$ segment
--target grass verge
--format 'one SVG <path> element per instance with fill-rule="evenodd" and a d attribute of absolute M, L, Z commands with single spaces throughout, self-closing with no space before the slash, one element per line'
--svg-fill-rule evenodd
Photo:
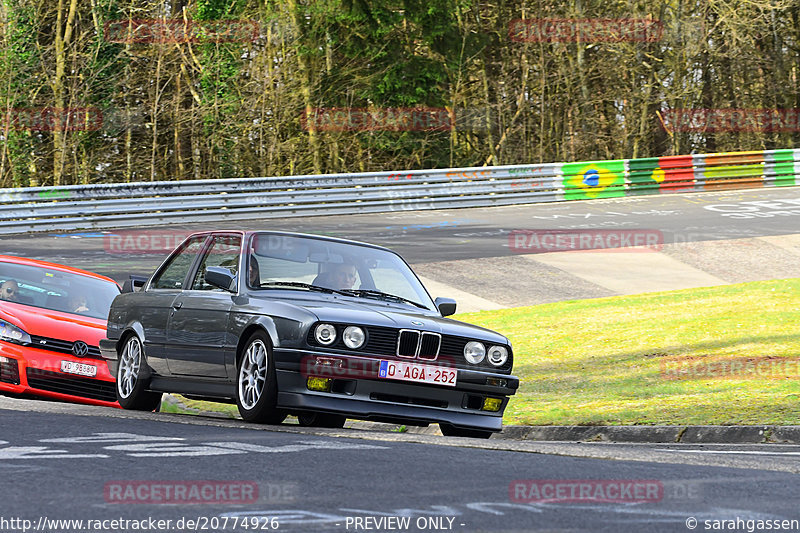
<path fill-rule="evenodd" d="M 800 424 L 800 279 L 787 279 L 618 297 L 561 302 L 529 307 L 458 315 L 458 319 L 500 331 L 512 340 L 515 355 L 514 374 L 521 378 L 520 390 L 511 400 L 504 419 L 505 424 L 556 425 L 701 424 L 723 425 L 746 424 Z"/>

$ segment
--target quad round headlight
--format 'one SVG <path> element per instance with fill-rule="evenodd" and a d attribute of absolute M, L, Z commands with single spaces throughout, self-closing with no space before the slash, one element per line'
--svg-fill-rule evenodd
<path fill-rule="evenodd" d="M 482 343 L 475 341 L 470 341 L 465 345 L 464 352 L 464 356 L 467 361 L 471 364 L 478 364 L 482 362 L 486 354 L 486 350 L 485 347 Z"/>
<path fill-rule="evenodd" d="M 334 343 L 336 339 L 336 330 L 334 326 L 330 324 L 323 324 L 318 325 L 315 330 L 315 338 L 317 342 L 323 345 L 330 345 Z"/>
<path fill-rule="evenodd" d="M 488 351 L 487 359 L 490 364 L 497 367 L 503 366 L 507 362 L 508 358 L 508 351 L 505 347 L 501 346 L 492 346 Z"/>
<path fill-rule="evenodd" d="M 350 326 L 345 329 L 342 337 L 345 345 L 349 348 L 354 349 L 360 348 L 365 343 L 365 334 L 362 328 L 355 326 Z"/>

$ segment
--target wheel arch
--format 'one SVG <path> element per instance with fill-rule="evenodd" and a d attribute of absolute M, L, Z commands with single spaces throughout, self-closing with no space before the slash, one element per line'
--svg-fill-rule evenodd
<path fill-rule="evenodd" d="M 128 340 L 131 336 L 136 336 L 139 340 L 141 346 L 142 354 L 141 368 L 140 372 L 141 379 L 151 379 L 152 371 L 147 363 L 147 354 L 144 329 L 140 322 L 131 322 L 123 329 L 116 344 L 117 353 L 119 354 Z M 117 360 L 117 365 L 120 363 Z M 114 373 L 116 375 L 116 368 Z"/>
<path fill-rule="evenodd" d="M 242 329 L 237 343 L 236 358 L 236 378 L 235 382 L 236 392 L 236 402 L 241 416 L 245 421 L 274 424 L 279 424 L 285 419 L 287 412 L 277 408 L 277 385 L 274 364 L 270 355 L 267 356 L 265 379 L 260 396 L 252 407 L 246 407 L 242 401 L 242 396 L 240 376 L 241 368 L 244 368 L 243 359 L 247 342 L 255 333 L 262 333 L 266 339 L 268 354 L 275 346 L 279 345 L 276 326 L 271 318 L 266 316 L 255 316 Z"/>
<path fill-rule="evenodd" d="M 116 348 L 118 353 L 123 345 L 131 335 L 135 334 L 139 339 L 144 349 L 146 339 L 145 338 L 144 329 L 140 322 L 131 322 L 124 327 L 116 343 Z"/>
<path fill-rule="evenodd" d="M 235 355 L 235 363 L 238 365 L 239 360 L 244 350 L 247 340 L 256 332 L 261 331 L 265 333 L 270 343 L 269 350 L 279 345 L 278 338 L 277 329 L 274 322 L 271 318 L 264 316 L 254 317 L 242 330 L 238 340 Z"/>

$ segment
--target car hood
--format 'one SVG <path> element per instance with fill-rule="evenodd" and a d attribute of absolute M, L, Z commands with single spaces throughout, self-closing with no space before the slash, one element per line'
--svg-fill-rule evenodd
<path fill-rule="evenodd" d="M 1 302 L 0 307 L 0 318 L 20 327 L 30 335 L 58 339 L 71 342 L 81 340 L 96 347 L 101 339 L 105 337 L 106 327 L 106 320 L 87 317 L 9 302 Z"/>
<path fill-rule="evenodd" d="M 291 303 L 312 313 L 321 321 L 359 325 L 386 327 L 401 329 L 414 329 L 507 344 L 507 338 L 491 330 L 439 316 L 433 312 L 420 309 L 416 311 L 393 303 L 375 299 L 340 297 L 332 294 L 330 299 L 323 300 L 317 299 L 294 298 L 284 300 L 285 303 Z"/>

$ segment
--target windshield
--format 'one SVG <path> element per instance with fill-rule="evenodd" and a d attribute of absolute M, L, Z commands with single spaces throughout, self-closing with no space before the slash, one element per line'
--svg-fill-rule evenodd
<path fill-rule="evenodd" d="M 120 291 L 117 285 L 109 281 L 105 281 L 81 275 L 43 267 L 20 265 L 0 261 L 0 306 L 4 301 L 9 301 L 45 309 L 70 313 L 100 319 L 107 319 L 111 303 Z"/>
<path fill-rule="evenodd" d="M 393 300 L 431 309 L 435 307 L 424 288 L 407 264 L 396 253 L 356 244 L 334 242 L 318 238 L 259 233 L 253 236 L 249 246 L 248 286 L 252 288 L 310 290 L 325 289 L 359 297 Z"/>

